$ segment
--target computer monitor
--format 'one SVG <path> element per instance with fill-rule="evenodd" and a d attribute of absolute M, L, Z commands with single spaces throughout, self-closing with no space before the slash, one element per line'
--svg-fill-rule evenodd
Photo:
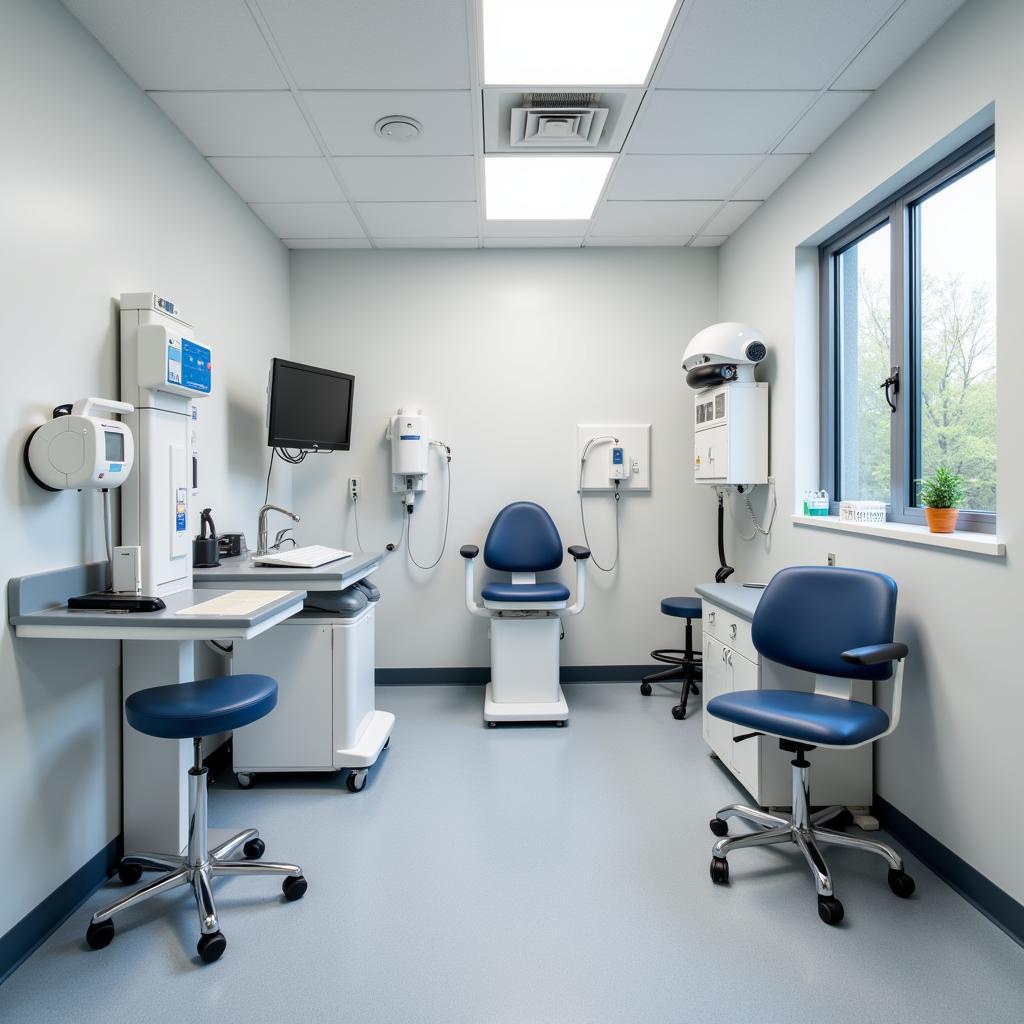
<path fill-rule="evenodd" d="M 268 445 L 275 448 L 333 451 L 350 451 L 354 382 L 353 375 L 281 359 L 273 358 L 270 376 L 268 418 L 269 422 Z"/>

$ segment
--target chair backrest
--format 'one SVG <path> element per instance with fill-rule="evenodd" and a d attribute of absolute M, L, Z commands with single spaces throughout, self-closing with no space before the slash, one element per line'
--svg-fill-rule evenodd
<path fill-rule="evenodd" d="M 484 548 L 484 562 L 489 568 L 510 572 L 538 572 L 558 568 L 563 560 L 561 540 L 555 524 L 545 509 L 533 502 L 520 501 L 508 505 L 496 515 L 487 536 Z"/>
<path fill-rule="evenodd" d="M 758 651 L 768 659 L 793 668 L 823 675 L 851 679 L 882 680 L 893 674 L 891 662 L 862 666 L 845 663 L 840 656 L 844 651 L 869 645 L 891 643 L 893 639 L 897 593 L 896 583 L 888 575 L 870 571 L 836 567 L 799 566 L 783 569 L 772 578 L 759 601 L 752 621 L 752 640 Z"/>

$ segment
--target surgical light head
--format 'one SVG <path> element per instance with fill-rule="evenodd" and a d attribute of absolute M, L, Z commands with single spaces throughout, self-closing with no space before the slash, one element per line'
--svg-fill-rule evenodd
<path fill-rule="evenodd" d="M 133 406 L 127 403 L 95 398 L 84 398 L 71 405 L 54 408 L 53 418 L 35 429 L 26 443 L 24 454 L 25 464 L 33 480 L 44 489 L 54 491 L 73 489 L 79 490 L 116 488 L 126 481 L 132 469 L 134 458 L 133 436 L 129 427 L 113 418 L 93 414 L 99 411 L 106 411 L 111 414 L 134 412 Z"/>
<path fill-rule="evenodd" d="M 766 357 L 768 351 L 762 333 L 750 325 L 734 322 L 723 322 L 707 327 L 694 336 L 686 348 L 682 361 L 682 368 L 686 373 L 687 384 L 694 389 L 702 389 L 735 380 L 749 382 L 754 381 L 754 367 Z"/>

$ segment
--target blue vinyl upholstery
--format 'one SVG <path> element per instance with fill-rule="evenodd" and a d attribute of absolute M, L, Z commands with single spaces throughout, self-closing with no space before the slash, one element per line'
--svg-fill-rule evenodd
<path fill-rule="evenodd" d="M 510 572 L 539 572 L 559 568 L 563 559 L 561 540 L 556 527 L 547 511 L 533 502 L 520 501 L 508 505 L 498 513 L 491 526 L 484 547 L 484 562 L 491 569 Z"/>
<path fill-rule="evenodd" d="M 516 584 L 492 582 L 483 586 L 481 593 L 483 599 L 489 601 L 500 601 L 520 603 L 545 602 L 556 602 L 568 600 L 570 595 L 569 589 L 563 585 L 556 582 L 525 584 Z"/>
<path fill-rule="evenodd" d="M 661 612 L 667 615 L 692 619 L 700 619 L 702 615 L 702 600 L 698 597 L 689 597 L 678 596 L 662 599 L 661 604 Z"/>
<path fill-rule="evenodd" d="M 754 690 L 723 694 L 712 699 L 707 706 L 708 713 L 737 725 L 756 731 L 764 732 L 813 745 L 822 744 L 839 746 L 859 744 L 879 736 L 888 728 L 889 718 L 882 709 L 862 702 L 800 691 L 780 690 Z"/>
<path fill-rule="evenodd" d="M 821 675 L 866 680 L 885 680 L 893 674 L 891 661 L 868 666 L 851 664 L 840 658 L 843 651 L 875 644 L 889 644 L 893 639 L 897 591 L 894 579 L 881 573 L 838 567 L 808 566 L 784 568 L 772 578 L 759 601 L 752 621 L 752 641 L 763 657 L 793 668 Z"/>
<path fill-rule="evenodd" d="M 178 739 L 195 738 L 233 730 L 250 724 L 270 713 L 277 704 L 277 683 L 273 678 L 262 675 L 247 674 L 209 678 L 188 683 L 165 685 L 139 691 L 128 697 L 125 706 L 127 720 L 134 729 L 151 736 Z"/>

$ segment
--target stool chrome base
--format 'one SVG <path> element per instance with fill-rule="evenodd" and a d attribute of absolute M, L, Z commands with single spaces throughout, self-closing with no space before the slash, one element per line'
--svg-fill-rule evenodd
<path fill-rule="evenodd" d="M 218 960 L 226 947 L 226 940 L 220 931 L 212 884 L 214 878 L 224 875 L 285 875 L 282 887 L 286 899 L 293 902 L 305 894 L 307 883 L 298 864 L 260 861 L 265 846 L 255 828 L 245 829 L 211 849 L 207 849 L 207 769 L 202 766 L 200 747 L 197 739 L 195 764 L 189 771 L 189 847 L 186 855 L 154 853 L 131 853 L 122 859 L 119 874 L 123 878 L 135 880 L 145 870 L 162 870 L 165 874 L 93 914 L 86 936 L 88 945 L 96 949 L 106 947 L 114 937 L 113 916 L 163 893 L 188 885 L 192 890 L 199 915 L 202 934 L 197 947 L 200 958 L 208 963 Z"/>
<path fill-rule="evenodd" d="M 883 858 L 889 865 L 888 884 L 897 897 L 907 898 L 913 894 L 916 884 L 905 871 L 902 858 L 892 847 L 878 841 L 852 836 L 823 826 L 848 813 L 843 806 L 832 806 L 809 814 L 808 783 L 808 762 L 800 755 L 792 763 L 792 815 L 773 814 L 740 804 L 732 804 L 720 809 L 710 823 L 711 830 L 718 836 L 726 836 L 729 819 L 735 817 L 754 825 L 757 831 L 733 837 L 720 838 L 713 846 L 710 870 L 712 882 L 725 885 L 729 879 L 727 855 L 734 850 L 749 847 L 794 843 L 801 851 L 810 869 L 817 891 L 819 916 L 827 924 L 837 924 L 844 916 L 844 907 L 835 896 L 831 874 L 818 846 L 819 842 L 859 849 Z"/>

